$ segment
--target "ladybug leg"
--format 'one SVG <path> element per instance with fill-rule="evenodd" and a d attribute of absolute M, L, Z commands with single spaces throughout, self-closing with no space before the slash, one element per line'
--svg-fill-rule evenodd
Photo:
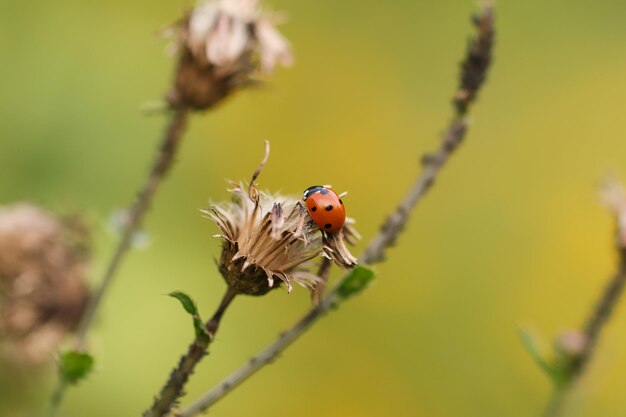
<path fill-rule="evenodd" d="M 345 197 L 348 193 L 349 192 L 345 191 L 337 196 L 340 198 L 341 198 Z"/>

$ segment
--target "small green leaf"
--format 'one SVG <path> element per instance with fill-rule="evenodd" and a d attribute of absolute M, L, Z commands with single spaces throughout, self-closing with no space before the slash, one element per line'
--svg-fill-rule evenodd
<path fill-rule="evenodd" d="M 337 295 L 344 300 L 359 293 L 368 286 L 375 276 L 374 271 L 368 267 L 362 265 L 358 265 L 348 272 L 339 285 L 337 289 Z"/>
<path fill-rule="evenodd" d="M 187 294 L 183 292 L 179 291 L 175 291 L 168 294 L 170 296 L 175 298 L 179 300 L 186 312 L 192 315 L 198 314 L 198 310 L 196 305 L 193 299 Z"/>
<path fill-rule="evenodd" d="M 528 329 L 518 329 L 518 334 L 520 338 L 522 345 L 542 371 L 558 386 L 562 385 L 564 381 L 564 376 L 562 371 L 545 359 L 544 355 L 540 352 L 534 337 Z"/>
<path fill-rule="evenodd" d="M 62 380 L 70 384 L 75 384 L 86 377 L 92 370 L 94 362 L 94 358 L 87 353 L 71 350 L 62 352 L 59 361 L 59 372 Z"/>
<path fill-rule="evenodd" d="M 185 311 L 191 315 L 193 320 L 193 323 L 196 335 L 197 338 L 207 343 L 211 341 L 212 337 L 205 327 L 203 322 L 199 314 L 196 304 L 192 298 L 187 294 L 183 292 L 179 291 L 175 291 L 168 294 L 170 296 L 179 300 Z"/>

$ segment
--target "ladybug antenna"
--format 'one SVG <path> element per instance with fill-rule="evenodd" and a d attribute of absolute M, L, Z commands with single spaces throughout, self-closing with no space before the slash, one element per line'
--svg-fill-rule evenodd
<path fill-rule="evenodd" d="M 324 185 L 321 187 L 332 189 L 332 185 Z"/>
<path fill-rule="evenodd" d="M 265 148 L 265 153 L 263 158 L 260 164 L 253 174 L 249 184 L 248 193 L 251 199 L 256 202 L 258 198 L 258 192 L 255 188 L 254 184 L 256 179 L 257 179 L 268 160 L 270 151 L 270 144 L 268 140 L 264 140 Z"/>

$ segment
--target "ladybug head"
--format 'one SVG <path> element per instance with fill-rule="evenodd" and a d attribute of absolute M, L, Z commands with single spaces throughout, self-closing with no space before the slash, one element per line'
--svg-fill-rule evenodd
<path fill-rule="evenodd" d="M 305 199 L 305 200 L 312 195 L 318 192 L 325 190 L 332 189 L 332 185 L 316 185 L 308 188 L 304 191 L 303 195 L 303 199 Z"/>

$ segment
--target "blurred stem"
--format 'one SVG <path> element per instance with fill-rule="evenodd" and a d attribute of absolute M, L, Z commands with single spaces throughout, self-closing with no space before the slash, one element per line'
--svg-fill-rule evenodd
<path fill-rule="evenodd" d="M 486 3 L 474 21 L 478 34 L 470 43 L 462 68 L 459 87 L 455 95 L 455 114 L 446 131 L 439 148 L 435 153 L 424 157 L 424 168 L 413 186 L 397 208 L 386 220 L 377 236 L 372 240 L 361 256 L 361 262 L 367 264 L 379 262 L 384 259 L 384 250 L 392 245 L 403 229 L 412 210 L 431 187 L 440 170 L 445 166 L 451 154 L 458 148 L 467 131 L 467 122 L 465 116 L 475 99 L 479 89 L 485 80 L 491 59 L 491 51 L 494 35 L 494 26 L 493 7 L 491 3 Z M 270 364 L 283 351 L 305 332 L 330 309 L 338 306 L 343 300 L 338 294 L 338 290 L 349 275 L 345 275 L 335 288 L 288 330 L 280 335 L 277 339 L 237 370 L 200 398 L 177 416 L 182 417 L 191 417 L 207 410 L 214 404 L 266 365 Z"/>
<path fill-rule="evenodd" d="M 618 302 L 626 284 L 626 248 L 618 239 L 617 248 L 619 256 L 617 272 L 608 283 L 601 297 L 589 316 L 583 329 L 583 334 L 585 338 L 585 346 L 581 353 L 576 356 L 567 370 L 568 377 L 562 386 L 555 388 L 543 414 L 544 417 L 557 417 L 562 415 L 564 407 L 576 384 L 583 374 L 592 357 L 598 342 L 601 332 L 610 319 L 613 310 Z M 618 228 L 619 232 L 619 220 L 617 220 Z"/>
<path fill-rule="evenodd" d="M 47 414 L 47 417 L 55 417 L 57 414 L 64 397 L 66 391 L 67 385 L 67 381 L 59 377 L 59 380 L 54 392 L 53 392 L 50 403 L 50 407 Z"/>
<path fill-rule="evenodd" d="M 210 338 L 197 336 L 189 347 L 187 353 L 181 357 L 178 364 L 171 374 L 150 408 L 144 412 L 143 417 L 158 417 L 167 416 L 180 397 L 184 394 L 183 390 L 186 383 L 193 372 L 196 366 L 207 353 L 208 347 L 214 338 L 222 318 L 226 310 L 237 294 L 236 290 L 229 287 L 224 295 L 220 304 L 212 317 L 205 324 L 205 328 L 209 332 Z"/>
<path fill-rule="evenodd" d="M 96 313 L 120 266 L 125 256 L 131 247 L 134 234 L 141 226 L 144 218 L 151 204 L 157 189 L 170 169 L 175 159 L 188 118 L 188 111 L 184 109 L 179 109 L 173 111 L 148 177 L 138 193 L 137 199 L 134 205 L 129 211 L 129 218 L 116 249 L 109 263 L 100 285 L 92 294 L 76 334 L 77 343 L 79 347 L 83 346 L 90 327 L 93 323 Z"/>

